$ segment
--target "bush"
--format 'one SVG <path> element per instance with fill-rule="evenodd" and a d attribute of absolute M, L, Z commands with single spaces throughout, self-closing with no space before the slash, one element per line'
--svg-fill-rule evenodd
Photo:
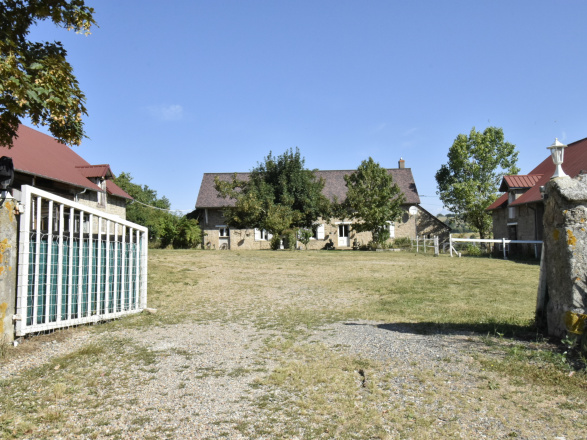
<path fill-rule="evenodd" d="M 411 241 L 409 237 L 402 237 L 400 238 L 394 239 L 393 246 L 397 248 L 410 248 L 412 244 L 411 245 Z"/>
<path fill-rule="evenodd" d="M 193 219 L 189 219 L 186 217 L 182 217 L 177 227 L 177 232 L 173 240 L 173 248 L 196 248 L 202 241 L 202 233 L 197 220 Z"/>
<path fill-rule="evenodd" d="M 477 245 L 473 244 L 467 244 L 466 250 L 467 250 L 468 255 L 473 256 L 480 256 L 482 252 L 481 251 L 481 250 Z"/>
<path fill-rule="evenodd" d="M 162 233 L 160 242 L 161 248 L 166 248 L 170 247 L 177 248 L 196 248 L 202 241 L 202 233 L 197 220 L 193 219 L 189 219 L 185 216 L 180 218 L 175 216 L 168 216 L 162 223 Z"/>
<path fill-rule="evenodd" d="M 299 241 L 303 243 L 305 247 L 306 251 L 309 242 L 313 235 L 313 231 L 310 229 L 301 228 L 303 229 L 299 229 L 298 233 Z"/>
<path fill-rule="evenodd" d="M 290 250 L 294 250 L 296 249 L 297 241 L 296 231 L 292 230 L 285 230 L 283 236 L 283 240 L 284 248 Z"/>
<path fill-rule="evenodd" d="M 279 250 L 280 248 L 281 237 L 278 235 L 276 235 L 272 237 L 270 242 L 270 246 L 272 250 Z"/>

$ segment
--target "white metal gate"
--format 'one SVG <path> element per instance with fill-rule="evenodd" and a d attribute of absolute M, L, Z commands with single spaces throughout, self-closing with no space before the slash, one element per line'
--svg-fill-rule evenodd
<path fill-rule="evenodd" d="M 22 202 L 25 211 L 20 215 L 16 320 L 16 335 L 21 336 L 30 333 L 111 319 L 140 312 L 147 306 L 147 228 L 30 186 L 22 186 Z"/>

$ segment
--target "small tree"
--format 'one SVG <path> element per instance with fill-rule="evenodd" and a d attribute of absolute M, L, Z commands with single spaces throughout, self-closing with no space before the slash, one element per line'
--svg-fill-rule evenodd
<path fill-rule="evenodd" d="M 436 174 L 438 189 L 437 193 L 446 208 L 453 212 L 465 223 L 477 230 L 482 239 L 488 236 L 492 226 L 491 215 L 486 212 L 486 208 L 496 200 L 500 183 L 504 175 L 518 174 L 519 169 L 516 165 L 518 153 L 514 145 L 504 140 L 503 129 L 494 127 L 487 127 L 483 133 L 476 131 L 474 127 L 469 135 L 459 134 L 448 152 L 448 163 L 443 165 Z"/>
<path fill-rule="evenodd" d="M 52 135 L 61 142 L 68 144 L 79 145 L 84 136 L 82 114 L 86 114 L 85 99 L 66 57 L 67 53 L 60 42 L 31 42 L 26 39 L 31 27 L 42 21 L 50 20 L 57 26 L 80 33 L 89 34 L 90 27 L 95 24 L 93 17 L 94 9 L 85 5 L 83 0 L 8 0 L 0 2 L 0 27 L 2 36 L 0 42 L 0 146 L 12 147 L 21 119 L 28 116 L 34 125 L 47 125 Z"/>
<path fill-rule="evenodd" d="M 188 218 L 184 215 L 178 222 L 176 235 L 173 240 L 173 247 L 186 249 L 191 248 L 195 248 L 202 243 L 202 233 L 197 220 Z"/>
<path fill-rule="evenodd" d="M 348 189 L 346 199 L 343 204 L 349 217 L 354 220 L 353 227 L 357 232 L 371 231 L 373 242 L 379 246 L 390 238 L 388 222 L 397 220 L 402 214 L 401 206 L 405 199 L 398 185 L 394 183 L 391 174 L 370 157 L 368 160 L 364 160 L 355 172 L 345 177 L 346 185 Z"/>
<path fill-rule="evenodd" d="M 298 230 L 298 238 L 301 243 L 304 244 L 306 251 L 308 245 L 310 241 L 313 236 L 313 232 L 312 229 L 304 228 L 302 228 Z"/>
<path fill-rule="evenodd" d="M 216 178 L 215 187 L 221 197 L 235 199 L 235 204 L 224 209 L 223 213 L 228 225 L 239 229 L 252 227 L 266 230 L 275 235 L 281 235 L 285 230 L 309 227 L 319 217 L 327 218 L 329 211 L 329 201 L 322 193 L 324 182 L 316 177 L 314 172 L 305 168 L 304 161 L 298 149 L 290 150 L 275 158 L 270 152 L 266 159 L 251 171 L 248 180 L 238 180 L 236 173 L 231 181 L 225 182 Z"/>

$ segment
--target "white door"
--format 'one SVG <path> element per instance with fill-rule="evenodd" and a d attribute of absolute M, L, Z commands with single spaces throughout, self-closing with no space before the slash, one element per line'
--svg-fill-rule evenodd
<path fill-rule="evenodd" d="M 227 227 L 220 227 L 219 230 L 219 249 L 224 250 L 230 249 L 230 235 L 229 228 Z"/>
<path fill-rule="evenodd" d="M 349 230 L 350 229 L 348 224 L 342 224 L 338 225 L 338 247 L 349 247 L 350 245 Z"/>

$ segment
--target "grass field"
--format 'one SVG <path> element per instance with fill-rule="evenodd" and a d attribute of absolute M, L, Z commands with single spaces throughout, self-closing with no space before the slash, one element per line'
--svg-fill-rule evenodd
<path fill-rule="evenodd" d="M 539 267 L 533 264 L 484 258 L 455 258 L 400 252 L 295 252 L 255 251 L 243 252 L 150 250 L 148 306 L 158 310 L 154 315 L 144 314 L 93 327 L 96 336 L 132 331 L 146 332 L 163 327 L 217 324 L 250 326 L 264 336 L 258 362 L 263 365 L 257 373 L 233 370 L 226 375 L 242 374 L 261 395 L 250 401 L 259 416 L 230 427 L 248 438 L 476 438 L 481 433 L 488 438 L 500 436 L 531 438 L 542 431 L 579 439 L 585 431 L 587 381 L 582 361 L 558 341 L 550 341 L 534 328 L 533 322 Z M 83 396 L 96 394 L 99 382 L 85 382 L 89 371 L 123 371 L 119 378 L 104 382 L 100 395 L 108 402 L 108 387 L 136 386 L 134 366 L 156 375 L 158 361 L 171 353 L 151 352 L 136 341 L 118 339 L 107 345 L 97 342 L 31 370 L 19 379 L 0 381 L 3 390 L 11 389 L 0 400 L 0 432 L 7 438 L 31 437 L 31 432 L 51 437 L 50 433 L 64 433 L 68 429 L 69 411 L 85 410 Z M 411 335 L 442 334 L 461 339 L 463 356 L 436 359 L 429 365 L 418 357 L 384 361 L 345 351 L 344 345 L 331 346 L 315 339 L 318 332 L 340 322 L 367 323 L 384 328 L 398 326 Z M 4 362 L 11 362 L 36 346 L 31 342 L 20 350 L 10 350 Z M 501 421 L 499 427 L 475 427 L 480 418 Z M 55 402 L 66 400 L 70 409 L 55 411 Z M 359 372 L 367 372 L 369 380 L 358 386 Z M 60 371 L 66 368 L 72 384 L 64 383 Z M 36 405 L 23 404 L 33 393 Z M 79 427 L 74 435 L 89 434 Z M 448 406 L 454 415 L 444 416 Z M 110 438 L 125 438 L 120 432 Z M 170 432 L 161 438 L 174 438 Z"/>

